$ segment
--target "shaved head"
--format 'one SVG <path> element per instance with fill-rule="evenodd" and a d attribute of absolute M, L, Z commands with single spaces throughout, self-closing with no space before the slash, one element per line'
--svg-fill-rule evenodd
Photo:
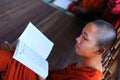
<path fill-rule="evenodd" d="M 96 20 L 92 22 L 96 25 L 97 29 L 96 31 L 97 39 L 97 46 L 102 47 L 103 47 L 107 50 L 111 48 L 116 39 L 116 32 L 113 25 L 103 20 Z"/>

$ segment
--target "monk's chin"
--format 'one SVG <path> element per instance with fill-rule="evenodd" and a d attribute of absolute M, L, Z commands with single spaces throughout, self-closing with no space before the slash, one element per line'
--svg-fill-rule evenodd
<path fill-rule="evenodd" d="M 77 49 L 75 49 L 75 53 L 78 55 L 80 55 Z"/>

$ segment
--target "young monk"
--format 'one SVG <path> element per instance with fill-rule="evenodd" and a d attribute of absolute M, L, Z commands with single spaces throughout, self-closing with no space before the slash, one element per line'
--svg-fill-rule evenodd
<path fill-rule="evenodd" d="M 75 51 L 78 55 L 83 57 L 83 60 L 78 63 L 71 64 L 66 67 L 66 68 L 58 70 L 50 71 L 49 75 L 47 79 L 48 80 L 101 80 L 102 78 L 102 63 L 101 65 L 102 56 L 112 45 L 114 42 L 116 38 L 116 33 L 113 26 L 109 23 L 105 21 L 101 20 L 96 20 L 94 21 L 89 23 L 83 28 L 82 33 L 79 37 L 76 38 Z"/>

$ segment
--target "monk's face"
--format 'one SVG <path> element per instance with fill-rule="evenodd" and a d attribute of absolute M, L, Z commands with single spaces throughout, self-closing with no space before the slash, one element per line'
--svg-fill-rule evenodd
<path fill-rule="evenodd" d="M 78 38 L 77 36 L 76 41 L 77 41 L 75 45 L 75 50 L 78 55 L 88 58 L 92 58 L 94 55 L 94 54 L 98 49 L 97 45 L 96 47 L 97 40 L 95 32 L 97 29 L 96 25 L 93 23 L 91 22 L 87 24 L 82 31 L 82 33 Z"/>

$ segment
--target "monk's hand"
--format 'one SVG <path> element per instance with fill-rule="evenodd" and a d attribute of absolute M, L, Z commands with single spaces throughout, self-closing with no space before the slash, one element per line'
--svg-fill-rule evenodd
<path fill-rule="evenodd" d="M 45 79 L 38 75 L 38 80 L 45 80 Z"/>
<path fill-rule="evenodd" d="M 0 47 L 0 49 L 8 50 L 13 51 L 13 47 L 12 46 L 8 41 L 3 41 L 5 42 L 1 42 Z"/>

